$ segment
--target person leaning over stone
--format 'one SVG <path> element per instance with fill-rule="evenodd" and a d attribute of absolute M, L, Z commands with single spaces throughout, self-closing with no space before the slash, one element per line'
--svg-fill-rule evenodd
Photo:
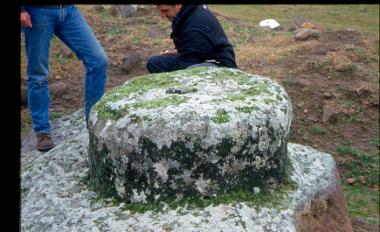
<path fill-rule="evenodd" d="M 21 6 L 20 20 L 25 39 L 25 44 L 27 63 L 28 106 L 32 121 L 33 130 L 37 135 L 37 149 L 40 151 L 47 151 L 51 149 L 55 146 L 51 138 L 51 129 L 49 121 L 49 117 L 50 99 L 48 87 L 48 64 L 50 42 L 54 34 L 69 47 L 77 56 L 82 62 L 85 68 L 84 93 L 84 116 L 87 121 L 91 108 L 102 96 L 104 92 L 108 62 L 108 58 L 99 42 L 78 9 L 73 5 L 35 5 L 33 6 Z"/>
<path fill-rule="evenodd" d="M 150 73 L 155 73 L 173 71 L 195 66 L 215 66 L 237 68 L 235 57 L 234 50 L 217 18 L 213 15 L 205 5 L 183 5 L 178 4 L 174 5 L 156 5 L 159 11 L 161 16 L 172 22 L 172 31 L 170 36 L 174 43 L 176 51 L 168 51 L 162 52 L 158 55 L 152 56 L 148 59 L 146 67 Z"/>

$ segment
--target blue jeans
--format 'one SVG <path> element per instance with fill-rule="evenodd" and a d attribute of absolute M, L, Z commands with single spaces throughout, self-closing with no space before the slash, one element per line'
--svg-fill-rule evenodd
<path fill-rule="evenodd" d="M 146 67 L 150 73 L 155 73 L 168 72 L 183 69 L 195 67 L 203 66 L 218 67 L 215 64 L 206 62 L 201 63 L 187 62 L 183 61 L 182 59 L 180 62 L 177 55 L 158 55 L 156 56 L 152 56 L 148 59 Z"/>
<path fill-rule="evenodd" d="M 196 64 L 194 63 L 179 61 L 177 55 L 156 55 L 158 56 L 153 56 L 149 57 L 149 58 L 146 65 L 147 70 L 151 73 L 156 73 L 173 71 L 187 68 L 187 67 Z"/>
<path fill-rule="evenodd" d="M 50 98 L 48 88 L 48 73 L 49 69 L 48 65 L 50 42 L 54 34 L 71 49 L 82 62 L 85 68 L 84 95 L 84 116 L 87 121 L 92 106 L 101 98 L 104 93 L 105 85 L 107 74 L 108 58 L 99 42 L 78 9 L 73 5 L 62 8 L 46 8 L 24 7 L 31 17 L 32 27 L 24 28 L 26 54 L 27 62 L 28 107 L 32 119 L 33 131 L 37 133 L 51 133 L 49 118 Z"/>

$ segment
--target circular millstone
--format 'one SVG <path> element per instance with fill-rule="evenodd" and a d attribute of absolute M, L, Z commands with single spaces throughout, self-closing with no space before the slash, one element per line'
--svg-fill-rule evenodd
<path fill-rule="evenodd" d="M 280 184 L 284 175 L 287 157 L 287 141 L 292 115 L 292 109 L 289 97 L 281 86 L 269 78 L 252 75 L 235 69 L 222 68 L 199 67 L 179 71 L 136 77 L 106 93 L 91 111 L 89 122 L 90 139 L 89 152 L 91 182 L 96 190 L 108 195 L 117 195 L 132 202 L 160 201 L 166 199 L 180 198 L 187 195 L 198 196 L 213 196 L 234 191 L 264 191 L 275 188 Z"/>

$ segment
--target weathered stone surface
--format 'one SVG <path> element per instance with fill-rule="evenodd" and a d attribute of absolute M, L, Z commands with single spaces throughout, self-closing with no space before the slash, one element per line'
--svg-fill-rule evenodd
<path fill-rule="evenodd" d="M 129 4 L 131 5 L 115 5 L 111 6 L 109 10 L 111 15 L 116 16 L 114 17 L 118 16 L 123 19 L 127 17 L 129 17 L 133 15 L 137 10 L 137 5 Z"/>
<path fill-rule="evenodd" d="M 74 53 L 69 47 L 64 44 L 62 44 L 62 46 L 60 48 L 60 54 L 61 52 L 60 56 L 63 56 L 65 58 L 70 58 L 72 57 Z"/>
<path fill-rule="evenodd" d="M 319 193 L 311 199 L 309 203 L 297 213 L 297 231 L 303 231 L 307 232 L 311 231 L 316 232 L 332 231 L 337 232 L 353 232 L 352 224 L 347 212 L 346 203 L 344 196 L 338 171 L 336 169 L 336 175 L 335 184 L 333 183 L 329 186 L 331 188 Z"/>
<path fill-rule="evenodd" d="M 60 82 L 56 82 L 49 85 L 49 90 L 51 94 L 52 95 L 56 96 L 60 96 L 64 95 L 67 91 L 68 89 L 68 85 L 62 81 L 58 81 Z"/>
<path fill-rule="evenodd" d="M 335 70 L 340 71 L 344 71 L 348 70 L 352 68 L 353 63 L 348 57 L 341 55 L 335 55 L 333 59 L 332 64 Z"/>
<path fill-rule="evenodd" d="M 35 151 L 21 153 L 21 231 L 38 231 L 61 232 L 76 231 L 80 232 L 95 231 L 169 231 L 176 232 L 199 231 L 223 231 L 227 232 L 244 231 L 260 231 L 287 232 L 304 231 L 296 229 L 303 223 L 296 219 L 302 209 L 319 209 L 312 212 L 322 212 L 327 206 L 327 211 L 335 210 L 341 213 L 341 219 L 334 217 L 330 218 L 330 223 L 334 220 L 342 223 L 341 227 L 326 227 L 324 223 L 319 223 L 321 231 L 351 231 L 345 210 L 336 210 L 345 206 L 342 202 L 335 202 L 333 197 L 336 192 L 341 200 L 344 199 L 340 191 L 333 191 L 339 182 L 336 178 L 336 169 L 333 158 L 328 154 L 319 152 L 309 147 L 296 144 L 288 143 L 288 154 L 292 169 L 290 177 L 296 184 L 297 188 L 286 193 L 281 206 L 267 207 L 263 206 L 252 207 L 245 202 L 230 204 L 211 205 L 204 208 L 189 209 L 182 207 L 171 209 L 164 207 L 162 212 L 148 211 L 144 213 L 136 213 L 123 209 L 127 203 L 113 203 L 111 198 L 99 198 L 98 194 L 90 190 L 81 180 L 87 176 L 89 169 L 87 149 L 89 138 L 82 116 L 82 112 L 78 112 L 55 122 L 58 129 L 57 134 L 62 140 L 55 148 L 48 152 L 42 153 Z M 320 199 L 320 207 L 313 206 L 313 199 Z M 316 213 L 314 218 L 320 220 L 322 214 Z M 309 229 L 305 231 L 318 231 Z"/>
<path fill-rule="evenodd" d="M 317 39 L 319 38 L 320 33 L 319 31 L 305 28 L 300 28 L 295 31 L 294 39 L 297 41 L 304 41 L 312 38 Z"/>
<path fill-rule="evenodd" d="M 315 23 L 308 21 L 306 21 L 302 23 L 300 27 L 303 28 L 315 30 L 319 31 L 323 31 L 322 30 L 321 26 Z"/>
<path fill-rule="evenodd" d="M 102 12 L 106 11 L 105 10 L 105 8 L 101 5 L 95 5 L 92 9 L 93 11 L 97 13 Z"/>
<path fill-rule="evenodd" d="M 133 52 L 128 54 L 122 59 L 122 64 L 121 66 L 122 70 L 126 73 L 128 73 L 135 68 L 138 67 L 139 63 L 143 60 L 143 57 L 141 53 L 137 52 Z"/>
<path fill-rule="evenodd" d="M 175 197 L 180 198 L 184 195 L 209 196 L 240 190 L 251 191 L 256 187 L 264 191 L 276 188 L 281 183 L 284 173 L 287 156 L 287 141 L 292 115 L 291 101 L 283 88 L 271 79 L 253 75 L 234 69 L 201 67 L 173 72 L 136 77 L 107 93 L 95 106 L 91 113 L 89 122 L 90 132 L 90 149 L 89 154 L 91 180 L 97 190 L 108 195 L 117 195 L 132 202 L 158 201 Z"/>

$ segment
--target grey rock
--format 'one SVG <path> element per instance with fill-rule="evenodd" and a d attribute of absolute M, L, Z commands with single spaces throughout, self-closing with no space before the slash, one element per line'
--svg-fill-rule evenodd
<path fill-rule="evenodd" d="M 296 189 L 287 191 L 281 207 L 251 207 L 246 203 L 211 205 L 207 207 L 190 209 L 182 208 L 174 209 L 164 208 L 162 212 L 148 211 L 144 213 L 135 213 L 123 209 L 126 203 L 111 204 L 110 201 L 102 200 L 98 194 L 90 190 L 80 181 L 89 172 L 89 167 L 79 167 L 79 163 L 88 159 L 87 151 L 89 138 L 81 112 L 77 112 L 64 120 L 60 119 L 56 122 L 57 128 L 61 128 L 58 132 L 63 139 L 54 150 L 44 153 L 40 153 L 36 151 L 22 152 L 21 157 L 21 214 L 20 227 L 21 231 L 49 231 L 53 232 L 70 231 L 90 231 L 96 227 L 101 231 L 159 231 L 169 227 L 172 232 L 193 231 L 288 231 L 295 232 L 303 219 L 296 215 L 305 215 L 304 211 L 313 207 L 314 199 L 328 199 L 324 196 L 334 193 L 335 185 L 340 182 L 335 177 L 336 168 L 332 156 L 301 145 L 289 143 L 287 148 L 292 170 L 290 176 L 291 180 L 295 182 Z M 66 159 L 78 160 L 68 172 L 63 171 L 61 166 Z M 350 231 L 347 227 L 322 231 Z M 72 194 L 69 198 L 60 194 L 64 192 Z M 44 172 L 48 168 L 56 171 L 49 173 Z M 341 218 L 345 218 L 344 212 L 339 212 Z M 80 131 L 73 134 L 69 131 Z M 320 228 L 324 229 L 323 224 Z"/>
<path fill-rule="evenodd" d="M 320 35 L 320 32 L 316 30 L 303 28 L 300 28 L 295 31 L 294 39 L 297 41 L 304 41 L 310 39 L 318 39 Z"/>
<path fill-rule="evenodd" d="M 303 23 L 308 21 L 310 20 L 306 17 L 302 15 L 296 15 L 294 18 L 294 24 L 296 28 L 300 28 Z"/>
<path fill-rule="evenodd" d="M 141 53 L 137 52 L 133 52 L 125 56 L 122 60 L 122 67 L 121 67 L 124 72 L 127 73 L 131 72 L 134 69 L 140 64 L 142 60 L 142 56 Z"/>
<path fill-rule="evenodd" d="M 102 12 L 106 11 L 105 10 L 105 8 L 101 5 L 96 5 L 92 8 L 93 10 L 93 11 L 97 13 Z"/>
<path fill-rule="evenodd" d="M 56 96 L 60 96 L 64 95 L 67 91 L 68 87 L 68 85 L 62 81 L 58 81 L 58 82 L 53 83 L 49 85 L 49 90 L 52 95 Z"/>
<path fill-rule="evenodd" d="M 295 78 L 290 78 L 283 81 L 284 84 L 289 84 L 296 85 L 300 87 L 309 87 L 313 84 L 312 83 L 311 81 L 304 78 L 297 77 Z"/>
<path fill-rule="evenodd" d="M 61 56 L 62 56 L 66 58 L 70 58 L 72 57 L 74 53 L 73 52 L 68 46 L 64 45 L 60 48 Z"/>
<path fill-rule="evenodd" d="M 339 118 L 343 113 L 335 107 L 331 105 L 327 104 L 326 104 L 324 105 L 323 106 L 323 112 L 322 121 L 325 123 L 332 123 L 332 124 L 337 122 Z"/>
<path fill-rule="evenodd" d="M 292 109 L 289 97 L 281 86 L 271 79 L 253 75 L 234 69 L 200 67 L 167 73 L 142 76 L 131 79 L 123 85 L 112 90 L 102 98 L 91 113 L 89 122 L 90 132 L 90 170 L 91 180 L 98 191 L 106 191 L 132 201 L 145 201 L 153 198 L 157 201 L 180 194 L 192 193 L 202 197 L 239 190 L 253 191 L 252 185 L 267 190 L 279 185 L 285 170 L 286 146 L 292 114 Z"/>
<path fill-rule="evenodd" d="M 343 55 L 335 55 L 333 59 L 332 64 L 335 70 L 339 71 L 343 71 L 350 70 L 352 68 L 353 62 L 347 57 Z"/>
<path fill-rule="evenodd" d="M 133 15 L 137 10 L 137 5 L 133 5 L 129 4 L 131 5 L 112 5 L 109 10 L 111 15 L 120 17 L 122 19 L 126 19 L 124 18 L 129 17 Z"/>

